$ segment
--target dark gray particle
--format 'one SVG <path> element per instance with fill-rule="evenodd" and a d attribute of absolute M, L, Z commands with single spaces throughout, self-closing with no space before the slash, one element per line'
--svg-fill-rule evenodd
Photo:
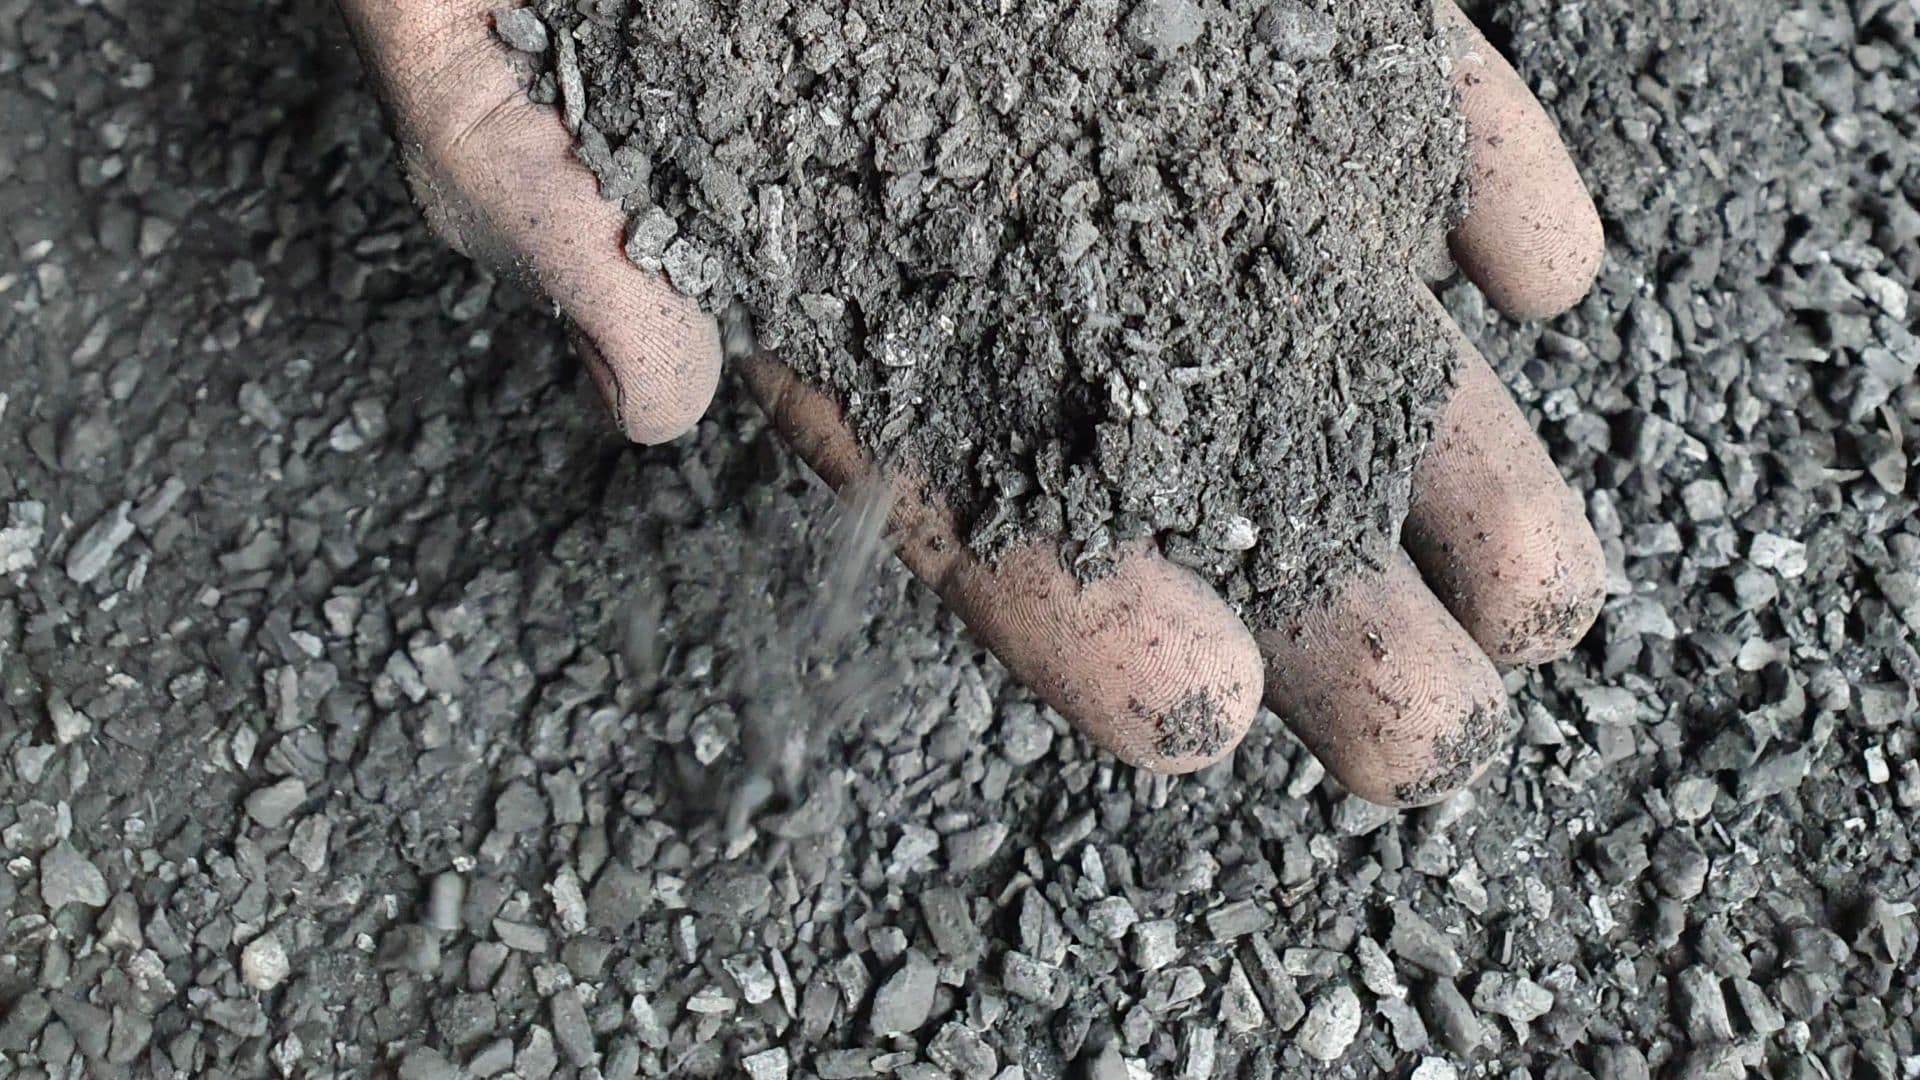
<path fill-rule="evenodd" d="M 290 973 L 290 962 L 283 945 L 276 934 L 269 932 L 252 939 L 241 952 L 241 979 L 251 988 L 262 991 L 271 991 L 280 985 Z"/>
<path fill-rule="evenodd" d="M 1354 795 L 1349 795 L 1341 800 L 1334 811 L 1332 823 L 1337 832 L 1346 836 L 1364 836 L 1392 821 L 1398 816 L 1398 811 L 1360 798 Z"/>
<path fill-rule="evenodd" d="M 1256 33 L 1273 48 L 1280 59 L 1288 63 L 1299 63 L 1325 59 L 1331 55 L 1337 43 L 1335 23 L 1331 17 L 1294 0 L 1274 0 L 1263 9 L 1254 24 Z"/>
<path fill-rule="evenodd" d="M 64 1025 L 79 1050 L 90 1060 L 98 1062 L 105 1058 L 110 1032 L 111 1016 L 108 1011 L 97 1006 L 66 995 L 55 995 L 49 999 L 54 1013 Z"/>
<path fill-rule="evenodd" d="M 743 1057 L 741 1064 L 748 1080 L 786 1080 L 789 1064 L 785 1049 L 773 1048 Z"/>
<path fill-rule="evenodd" d="M 36 549 L 44 537 L 45 517 L 45 505 L 36 501 L 23 500 L 10 503 L 7 510 L 7 525 L 0 529 L 0 574 L 9 574 L 32 567 L 37 561 Z"/>
<path fill-rule="evenodd" d="M 1602 877 L 1610 883 L 1621 884 L 1637 879 L 1651 864 L 1645 837 L 1645 820 L 1640 819 L 1621 826 L 1595 842 L 1593 846 L 1594 861 Z"/>
<path fill-rule="evenodd" d="M 973 957 L 984 945 L 983 937 L 974 922 L 965 893 L 953 888 L 935 888 L 923 894 L 919 901 L 929 934 L 940 954 L 959 959 Z"/>
<path fill-rule="evenodd" d="M 1191 0 L 1136 0 L 1125 24 L 1128 41 L 1137 49 L 1163 61 L 1171 59 L 1175 54 L 1198 40 L 1206 26 L 1206 14 Z"/>
<path fill-rule="evenodd" d="M 644 271 L 659 272 L 665 265 L 665 253 L 679 231 L 678 223 L 660 207 L 655 206 L 641 212 L 630 224 L 624 250 L 628 259 Z"/>
<path fill-rule="evenodd" d="M 266 829 L 276 829 L 284 825 L 294 812 L 308 800 L 306 785 L 297 778 L 291 777 L 257 790 L 248 796 L 245 804 L 248 815 L 257 823 Z"/>
<path fill-rule="evenodd" d="M 1487 1040 L 1487 1032 L 1482 1021 L 1451 978 L 1441 977 L 1425 985 L 1425 994 L 1421 997 L 1420 1004 L 1430 1030 L 1434 1032 L 1444 1046 L 1455 1054 L 1470 1055 Z"/>
<path fill-rule="evenodd" d="M 153 1035 L 153 1023 L 150 1018 L 135 1010 L 117 1006 L 113 1012 L 112 1028 L 106 1056 L 110 1064 L 121 1066 L 129 1065 L 148 1045 Z"/>
<path fill-rule="evenodd" d="M 586 105 L 582 74 L 580 70 L 575 37 L 563 26 L 554 39 L 556 46 L 553 56 L 554 72 L 559 89 L 562 117 L 567 129 L 577 135 L 582 129 Z"/>
<path fill-rule="evenodd" d="M 1768 992 L 1755 983 L 1745 978 L 1734 978 L 1729 984 L 1748 1031 L 1762 1037 L 1770 1036 L 1784 1028 L 1786 1023 L 1778 1005 L 1772 1000 Z"/>
<path fill-rule="evenodd" d="M 40 858 L 39 879 L 41 898 L 50 913 L 56 913 L 70 902 L 94 908 L 103 907 L 109 900 L 108 888 L 102 872 L 67 840 L 60 840 Z"/>
<path fill-rule="evenodd" d="M 1007 992 L 1037 1005 L 1050 1007 L 1053 1003 L 1058 972 L 1050 965 L 1018 951 L 1008 951 L 1003 958 L 1001 968 L 1001 982 Z"/>
<path fill-rule="evenodd" d="M 999 851 L 1009 833 L 1008 827 L 999 821 L 989 823 L 953 834 L 944 839 L 948 868 L 953 874 L 966 874 L 985 866 Z"/>
<path fill-rule="evenodd" d="M 1696 966 L 1683 970 L 1678 976 L 1675 989 L 1685 1029 L 1696 1043 L 1718 1043 L 1730 1040 L 1734 1033 L 1720 979 L 1710 969 Z"/>
<path fill-rule="evenodd" d="M 1235 902 L 1209 912 L 1206 918 L 1207 929 L 1214 939 L 1220 941 L 1230 941 L 1241 936 L 1266 930 L 1273 923 L 1273 916 L 1256 901 L 1250 899 Z"/>
<path fill-rule="evenodd" d="M 447 1045 L 460 1048 L 470 1047 L 494 1035 L 498 1026 L 498 1008 L 490 995 L 482 993 L 463 993 L 438 1000 L 432 1010 L 436 1031 Z"/>
<path fill-rule="evenodd" d="M 652 905 L 652 889 L 649 880 L 629 869 L 618 860 L 608 864 L 594 882 L 587 896 L 587 916 L 593 926 L 621 937 Z"/>
<path fill-rule="evenodd" d="M 1229 968 L 1227 978 L 1221 991 L 1219 1019 L 1229 1032 L 1237 1035 L 1259 1030 L 1268 1021 L 1263 1005 L 1242 964 L 1234 963 Z M 1327 1026 L 1309 1039 L 1320 1047 L 1330 1049 L 1333 1042 L 1338 1041 L 1344 1029 L 1345 1007 L 1335 996 L 1321 1000 L 1331 1004 L 1330 1010 L 1323 1010 Z"/>
<path fill-rule="evenodd" d="M 502 833 L 513 834 L 531 831 L 544 825 L 548 815 L 548 807 L 541 795 L 532 785 L 523 780 L 510 783 L 494 802 L 494 828 Z"/>
<path fill-rule="evenodd" d="M 206 1019 L 231 1034 L 243 1037 L 258 1037 L 266 1033 L 268 1025 L 266 1016 L 259 1002 L 249 999 L 222 998 L 209 1004 L 205 1010 Z"/>
<path fill-rule="evenodd" d="M 401 1060 L 396 1071 L 400 1080 L 456 1080 L 461 1071 L 439 1051 L 428 1047 L 419 1047 L 409 1051 Z"/>
<path fill-rule="evenodd" d="M 434 930 L 450 933 L 459 930 L 461 926 L 461 909 L 466 895 L 466 881 L 459 873 L 448 871 L 435 876 L 431 885 L 426 910 L 425 923 Z"/>
<path fill-rule="evenodd" d="M 47 998 L 39 993 L 29 992 L 18 997 L 7 1009 L 4 1020 L 0 1020 L 0 1049 L 16 1052 L 25 1051 L 52 1016 L 52 1007 Z"/>
<path fill-rule="evenodd" d="M 1251 963 L 1246 966 L 1248 977 L 1269 1019 L 1282 1031 L 1291 1031 L 1304 1017 L 1308 1008 L 1296 989 L 1295 980 L 1285 969 L 1282 961 L 1264 936 L 1256 935 L 1250 941 Z"/>
<path fill-rule="evenodd" d="M 1321 1061 L 1333 1061 L 1342 1056 L 1358 1034 L 1362 1018 L 1361 1006 L 1358 997 L 1350 986 L 1342 983 L 1316 997 L 1295 1037 L 1296 1045 L 1309 1056 Z"/>
<path fill-rule="evenodd" d="M 489 1044 L 478 1051 L 468 1061 L 466 1070 L 476 1077 L 486 1078 L 502 1074 L 514 1066 L 514 1049 L 511 1040 L 501 1038 Z"/>
<path fill-rule="evenodd" d="M 927 1055 L 930 1061 L 946 1070 L 971 1080 L 990 1080 L 995 1076 L 998 1065 L 998 1058 L 994 1050 L 981 1036 L 962 1023 L 954 1022 L 943 1026 L 928 1044 Z"/>
<path fill-rule="evenodd" d="M 1811 755 L 1806 747 L 1773 753 L 1742 773 L 1737 784 L 1737 795 L 1742 803 L 1751 803 L 1792 791 L 1804 781 L 1811 766 Z"/>
<path fill-rule="evenodd" d="M 765 873 L 745 865 L 734 863 L 720 863 L 710 868 L 688 890 L 689 905 L 696 911 L 706 914 L 734 917 L 744 916 L 767 903 L 771 890 L 771 883 Z"/>
<path fill-rule="evenodd" d="M 1229 740 L 1229 729 L 1223 718 L 1221 706 L 1212 694 L 1203 690 L 1196 690 L 1165 710 L 1158 718 L 1158 731 L 1155 749 L 1163 758 L 1174 759 L 1215 756 L 1225 749 Z"/>
<path fill-rule="evenodd" d="M 1490 757 L 1509 742 L 1517 727 L 1517 721 L 1510 709 L 1476 705 L 1460 724 L 1435 740 L 1426 773 L 1420 779 L 1396 785 L 1395 798 L 1403 805 L 1425 805 L 1459 789 Z"/>
<path fill-rule="evenodd" d="M 545 1027 L 536 1025 L 531 1027 L 515 1053 L 513 1063 L 515 1069 L 522 1077 L 543 1078 L 553 1075 L 559 1064 L 559 1058 L 552 1033 Z"/>
<path fill-rule="evenodd" d="M 1603 1080 L 1650 1080 L 1652 1073 L 1645 1055 L 1639 1048 L 1629 1045 L 1613 1043 L 1603 1045 L 1596 1049 L 1594 1057 L 1595 1075 Z"/>
<path fill-rule="evenodd" d="M 580 1069 L 596 1067 L 600 1058 L 593 1032 L 576 990 L 569 986 L 556 991 L 550 1001 L 550 1012 L 555 1040 L 569 1063 Z"/>
<path fill-rule="evenodd" d="M 1137 923 L 1132 929 L 1132 941 L 1130 954 L 1134 964 L 1146 971 L 1159 970 L 1180 957 L 1181 951 L 1177 943 L 1178 929 L 1174 922 L 1163 920 Z"/>
<path fill-rule="evenodd" d="M 545 25 L 531 8 L 503 8 L 496 10 L 493 14 L 495 32 L 508 46 L 522 52 L 540 54 L 547 50 L 549 43 L 548 33 Z"/>
<path fill-rule="evenodd" d="M 107 570 L 119 548 L 133 536 L 135 529 L 128 517 L 131 504 L 123 501 L 94 523 L 75 540 L 67 555 L 66 566 L 67 575 L 76 583 L 83 584 L 92 582 Z"/>
<path fill-rule="evenodd" d="M 1472 1003 L 1475 1008 L 1524 1024 L 1537 1020 L 1551 1010 L 1554 1004 L 1554 993 L 1527 978 L 1497 971 L 1484 973 L 1475 987 Z"/>
<path fill-rule="evenodd" d="M 1675 829 L 1666 831 L 1653 847 L 1650 856 L 1650 871 L 1654 882 L 1664 892 L 1675 899 L 1688 900 L 1699 895 L 1705 886 L 1710 865 L 1708 857 L 1691 835 L 1684 830 Z"/>
<path fill-rule="evenodd" d="M 1720 786 L 1712 779 L 1696 777 L 1679 781 L 1669 792 L 1669 800 L 1676 818 L 1682 822 L 1691 823 L 1699 821 L 1709 815 L 1720 792 Z"/>
<path fill-rule="evenodd" d="M 1462 963 L 1451 941 L 1409 905 L 1402 903 L 1394 906 L 1392 928 L 1387 944 L 1390 951 L 1402 960 L 1437 975 L 1450 979 L 1461 973 Z"/>
<path fill-rule="evenodd" d="M 381 939 L 379 957 L 382 966 L 421 975 L 432 975 L 440 969 L 442 956 L 440 937 L 427 927 L 416 924 L 404 924 L 390 928 Z"/>
<path fill-rule="evenodd" d="M 1384 998 L 1377 1002 L 1378 1011 L 1387 1021 L 1395 1047 L 1403 1053 L 1425 1050 L 1429 1044 L 1429 1035 L 1424 1021 L 1413 1004 L 1406 1000 L 1393 998 Z"/>
<path fill-rule="evenodd" d="M 998 727 L 997 750 L 1014 765 L 1028 765 L 1042 759 L 1052 747 L 1055 732 L 1036 706 L 1024 702 L 1009 707 L 1003 714 Z"/>
<path fill-rule="evenodd" d="M 1106 897 L 1091 904 L 1085 911 L 1086 924 L 1096 933 L 1109 940 L 1116 941 L 1124 937 L 1129 929 L 1138 921 L 1139 916 L 1133 904 L 1126 897 Z"/>
<path fill-rule="evenodd" d="M 740 992 L 741 999 L 747 1004 L 755 1005 L 768 1001 L 776 991 L 775 979 L 759 955 L 747 954 L 728 958 L 722 961 L 722 967 L 733 980 Z"/>
<path fill-rule="evenodd" d="M 546 929 L 505 919 L 495 919 L 492 924 L 493 931 L 504 947 L 517 951 L 533 953 L 544 953 L 548 950 L 550 939 Z"/>
<path fill-rule="evenodd" d="M 814 1070 L 822 1080 L 857 1080 L 879 1074 L 873 1063 L 878 1052 L 870 1049 L 826 1050 L 816 1055 L 813 1062 Z"/>

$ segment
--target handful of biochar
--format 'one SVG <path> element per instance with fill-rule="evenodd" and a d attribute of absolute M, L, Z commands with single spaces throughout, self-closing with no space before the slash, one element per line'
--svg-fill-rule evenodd
<path fill-rule="evenodd" d="M 987 558 L 1042 537 L 1086 580 L 1110 570 L 1124 542 L 1154 536 L 1169 557 L 1209 578 L 1255 626 L 1278 624 L 1323 598 L 1358 569 L 1389 558 L 1451 368 L 1452 348 L 1418 289 L 1464 204 L 1464 134 L 1427 0 L 1223 0 L 539 0 L 535 8 L 497 15 L 501 37 L 545 59 L 533 94 L 560 105 L 604 191 L 632 212 L 627 255 L 715 313 L 743 306 L 761 346 L 835 397 L 878 462 L 919 469 L 960 518 L 971 546 Z"/>

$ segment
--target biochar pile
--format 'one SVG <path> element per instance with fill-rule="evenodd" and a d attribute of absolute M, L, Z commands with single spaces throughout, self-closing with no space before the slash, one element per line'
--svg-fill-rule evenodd
<path fill-rule="evenodd" d="M 410 203 L 367 78 L 330 4 L 0 1 L 0 1076 L 61 1078 L 362 1077 L 558 1080 L 1284 1080 L 1295 1077 L 1906 1077 L 1920 1053 L 1920 382 L 1920 13 L 1906 0 L 1504 0 L 1479 6 L 1573 148 L 1605 221 L 1610 250 L 1591 296 L 1550 324 L 1501 321 L 1465 283 L 1443 293 L 1588 505 L 1610 567 L 1608 605 L 1579 651 L 1507 681 L 1523 730 L 1473 792 L 1397 817 L 1347 795 L 1279 724 L 1259 724 L 1229 762 L 1179 780 L 1121 768 L 1016 684 L 897 563 L 820 587 L 829 554 L 871 535 L 855 516 L 829 535 L 826 501 L 731 381 L 689 439 L 630 449 L 599 415 L 547 302 L 445 250 Z M 792 806 L 762 708 L 799 716 L 780 736 L 822 741 L 806 801 Z M 867 708 L 855 723 L 823 724 L 838 686 Z"/>
<path fill-rule="evenodd" d="M 627 254 L 715 312 L 745 310 L 762 346 L 843 402 L 856 432 L 883 463 L 924 470 L 984 555 L 1051 538 L 1084 579 L 1108 570 L 1124 542 L 1156 536 L 1171 557 L 1208 575 L 1257 623 L 1285 618 L 1391 548 L 1449 371 L 1449 348 L 1416 293 L 1463 201 L 1464 138 L 1428 6 L 1423 0 L 1197 5 L 1189 0 L 1046 0 L 985 8 L 975 0 L 675 0 L 542 3 L 499 15 L 501 37 L 546 63 L 533 93 L 560 106 L 605 191 L 632 211 Z"/>

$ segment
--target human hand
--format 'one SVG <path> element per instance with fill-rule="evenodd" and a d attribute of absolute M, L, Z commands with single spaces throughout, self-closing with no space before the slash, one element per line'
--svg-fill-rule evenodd
<path fill-rule="evenodd" d="M 500 0 L 337 0 L 391 117 L 405 179 L 433 230 L 459 251 L 538 290 L 553 302 L 616 420 L 631 440 L 651 444 L 673 439 L 693 427 L 710 403 L 720 372 L 719 337 L 713 321 L 659 277 L 636 268 L 623 254 L 624 215 L 616 204 L 601 197 L 594 175 L 573 156 L 571 136 L 550 108 L 531 103 L 492 30 L 492 14 Z"/>
<path fill-rule="evenodd" d="M 1056 543 L 1039 542 L 985 565 L 966 549 L 952 516 L 910 476 L 897 476 L 892 533 L 902 560 L 938 591 L 1012 671 L 1101 745 L 1138 766 L 1178 773 L 1222 758 L 1243 736 L 1263 698 L 1350 789 L 1380 803 L 1409 804 L 1435 800 L 1470 780 L 1506 740 L 1509 711 L 1495 663 L 1538 663 L 1571 648 L 1594 618 L 1602 596 L 1602 555 L 1580 506 L 1484 360 L 1455 332 L 1461 370 L 1429 455 L 1417 474 L 1402 556 L 1378 576 L 1353 580 L 1329 606 L 1291 625 L 1247 628 L 1206 585 L 1147 546 L 1132 548 L 1112 576 L 1083 588 L 1060 564 Z M 658 442 L 690 426 L 713 389 L 719 363 L 712 321 L 622 256 L 622 216 L 571 153 L 570 136 L 548 108 L 529 103 L 492 37 L 489 2 L 340 0 L 393 107 L 409 179 L 435 228 L 468 254 L 520 269 L 572 319 L 596 379 L 631 437 Z M 1470 131 L 1474 206 L 1453 239 L 1458 263 L 1496 305 L 1523 318 L 1552 314 L 1576 302 L 1589 286 L 1603 251 L 1597 215 L 1550 122 L 1512 71 L 1448 2 L 1440 16 L 1459 41 L 1456 79 Z M 775 359 L 757 356 L 742 363 L 747 382 L 794 448 L 835 487 L 868 480 L 874 468 L 829 399 L 801 385 Z"/>

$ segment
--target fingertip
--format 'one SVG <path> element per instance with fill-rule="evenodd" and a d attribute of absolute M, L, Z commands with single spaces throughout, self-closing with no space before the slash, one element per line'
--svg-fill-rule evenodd
<path fill-rule="evenodd" d="M 1473 514 L 1473 529 L 1485 531 L 1481 542 L 1444 547 L 1410 534 L 1408 542 L 1431 583 L 1464 628 L 1494 663 L 1524 666 L 1544 664 L 1566 655 L 1582 640 L 1598 616 L 1605 598 L 1603 553 L 1590 527 L 1542 521 L 1540 512 L 1505 498 L 1480 503 Z"/>
<path fill-rule="evenodd" d="M 623 431 L 636 442 L 659 443 L 679 436 L 696 424 L 717 389 L 721 352 L 716 322 L 659 275 L 636 266 L 625 254 L 626 219 L 621 207 L 602 196 L 597 178 L 574 154 L 572 136 L 549 108 L 533 104 L 487 29 L 489 8 L 460 0 L 430 13 L 393 13 L 368 23 L 382 69 L 418 67 L 422 72 L 397 94 L 396 108 L 411 132 L 404 151 L 414 190 L 435 229 L 468 254 L 544 293 L 567 319 L 580 352 Z"/>
<path fill-rule="evenodd" d="M 1556 179 L 1549 177 L 1537 185 L 1522 185 L 1505 195 L 1488 195 L 1484 209 L 1474 208 L 1452 236 L 1449 244 L 1461 269 L 1502 313 L 1519 320 L 1537 320 L 1555 317 L 1577 306 L 1593 287 L 1605 257 L 1604 229 L 1597 211 L 1569 161 L 1565 174 Z M 1565 193 L 1578 184 L 1577 195 Z"/>
<path fill-rule="evenodd" d="M 1179 661 L 1170 678 L 1156 673 L 1135 687 L 1123 718 L 1083 711 L 1066 715 L 1096 742 L 1133 767 L 1173 776 L 1194 773 L 1226 759 L 1242 743 L 1261 707 L 1264 685 L 1264 663 L 1252 634 L 1214 594 L 1181 569 L 1153 555 L 1156 566 L 1144 586 L 1151 591 L 1197 588 L 1203 592 L 1183 607 L 1194 625 L 1183 626 L 1171 621 L 1159 628 L 1169 635 L 1188 635 L 1203 643 L 1198 651 L 1206 660 L 1196 667 Z"/>
<path fill-rule="evenodd" d="M 573 341 L 606 405 L 628 439 L 642 445 L 657 445 L 674 440 L 695 427 L 716 393 L 721 367 L 719 339 L 714 320 L 696 311 L 675 311 L 668 305 L 654 319 L 614 327 L 599 339 L 576 327 Z"/>
<path fill-rule="evenodd" d="M 1183 697 L 1154 704 L 1131 701 L 1124 718 L 1071 708 L 1062 714 L 1097 745 L 1132 767 L 1167 775 L 1188 775 L 1218 763 L 1232 754 L 1248 733 L 1259 708 L 1258 673 L 1254 672 L 1252 682 L 1233 680 L 1220 685 L 1190 688 Z M 1126 727 L 1145 732 L 1144 738 L 1119 734 Z"/>
<path fill-rule="evenodd" d="M 1512 730 L 1510 701 L 1495 675 L 1488 686 L 1482 678 L 1446 710 L 1433 717 L 1433 724 L 1449 733 L 1433 742 L 1425 761 L 1410 767 L 1386 754 L 1381 744 L 1364 742 L 1337 767 L 1329 766 L 1329 771 L 1355 794 L 1378 805 L 1399 809 L 1412 809 L 1444 801 L 1474 783 L 1507 745 Z"/>
<path fill-rule="evenodd" d="M 688 358 L 682 369 L 671 374 L 662 381 L 659 392 L 635 415 L 622 421 L 626 435 L 633 442 L 643 445 L 659 445 L 677 439 L 693 429 L 705 414 L 717 390 L 721 367 L 717 348 L 708 343 L 689 344 Z"/>
<path fill-rule="evenodd" d="M 986 564 L 966 557 L 944 575 L 913 542 L 901 546 L 904 559 L 933 584 L 976 633 L 1024 683 L 1101 747 L 1132 766 L 1168 774 L 1191 773 L 1223 759 L 1242 741 L 1259 709 L 1264 677 L 1262 657 L 1251 633 L 1214 590 L 1143 543 L 1126 551 L 1111 576 L 1082 584 L 1061 564 L 1056 541 L 1040 541 Z"/>
<path fill-rule="evenodd" d="M 1570 653 L 1592 628 L 1605 601 L 1605 556 L 1590 528 L 1583 528 L 1550 538 L 1537 549 L 1523 554 L 1511 571 L 1515 580 L 1524 583 L 1502 610 L 1486 610 L 1468 627 L 1495 663 L 1523 666 L 1546 664 Z"/>
<path fill-rule="evenodd" d="M 1355 795 L 1381 806 L 1406 810 L 1441 802 L 1474 783 L 1507 745 L 1512 731 L 1510 702 L 1492 666 L 1483 660 L 1477 671 L 1459 672 L 1451 694 L 1429 700 L 1423 712 L 1409 712 L 1396 718 L 1411 728 L 1431 731 L 1431 738 L 1399 746 L 1391 738 L 1358 737 L 1326 752 L 1315 751 L 1330 774 Z"/>
<path fill-rule="evenodd" d="M 1605 596 L 1605 557 L 1579 497 L 1573 493 L 1496 374 L 1457 330 L 1452 332 L 1460 359 L 1456 386 L 1442 413 L 1432 447 L 1415 473 L 1413 502 L 1405 522 L 1402 541 L 1436 595 L 1493 662 L 1538 665 L 1563 655 L 1579 643 L 1597 616 Z"/>
<path fill-rule="evenodd" d="M 1454 47 L 1454 81 L 1468 129 L 1469 211 L 1449 240 L 1458 265 L 1500 310 L 1517 319 L 1554 317 L 1579 303 L 1594 283 L 1605 256 L 1605 233 L 1598 211 L 1554 123 L 1513 68 L 1450 0 L 1443 0 L 1436 9 L 1440 26 L 1449 33 Z"/>
<path fill-rule="evenodd" d="M 1400 555 L 1382 573 L 1350 582 L 1334 603 L 1291 626 L 1261 632 L 1258 639 L 1267 659 L 1267 702 L 1339 782 L 1364 799 L 1386 806 L 1407 807 L 1437 802 L 1472 782 L 1505 746 L 1512 726 L 1508 699 L 1498 671 L 1421 580 L 1411 561 Z"/>

